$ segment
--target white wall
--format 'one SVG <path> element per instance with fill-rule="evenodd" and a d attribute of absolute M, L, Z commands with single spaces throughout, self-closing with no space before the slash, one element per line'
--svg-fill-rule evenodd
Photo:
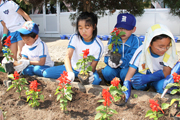
<path fill-rule="evenodd" d="M 136 26 L 137 28 L 135 34 L 138 35 L 145 35 L 147 29 L 151 26 L 158 23 L 165 24 L 170 29 L 173 34 L 174 35 L 179 37 L 180 39 L 180 21 L 179 17 L 170 15 L 169 13 L 169 9 L 145 9 L 145 13 L 140 17 L 136 17 L 137 23 L 136 21 Z M 46 33 L 45 30 L 46 27 L 44 23 L 46 17 L 42 17 L 48 15 L 42 14 L 34 15 L 30 15 L 33 21 L 40 25 L 39 28 L 40 28 L 40 32 L 39 36 L 42 37 L 59 37 L 59 36 L 64 34 L 67 35 L 73 34 L 75 32 L 75 28 L 74 25 L 73 27 L 69 18 L 70 12 L 64 12 L 59 14 L 59 21 L 60 25 L 56 27 L 59 27 L 59 31 L 56 33 L 49 33 L 51 32 Z M 113 29 L 117 21 L 117 15 L 120 13 L 116 12 L 113 15 L 105 16 L 98 19 L 98 26 L 97 24 L 98 30 L 98 34 L 101 35 L 109 35 L 110 33 Z M 48 27 L 50 29 L 54 29 L 54 27 L 53 22 L 49 22 L 51 23 L 48 23 Z M 53 25 L 49 25 L 49 24 L 51 24 Z"/>

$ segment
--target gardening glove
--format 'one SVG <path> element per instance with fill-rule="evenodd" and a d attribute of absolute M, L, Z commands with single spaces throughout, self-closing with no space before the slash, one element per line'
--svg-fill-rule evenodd
<path fill-rule="evenodd" d="M 134 75 L 131 79 L 132 84 L 135 86 L 141 86 L 141 85 L 149 83 L 149 82 L 158 81 L 165 78 L 164 74 L 162 70 L 159 70 L 155 72 L 154 73 L 145 75 L 143 74 L 138 74 Z"/>
<path fill-rule="evenodd" d="M 89 84 L 92 84 L 94 80 L 94 75 L 92 71 L 89 71 Z"/>
<path fill-rule="evenodd" d="M 70 81 L 71 79 L 71 83 L 74 81 L 75 77 L 75 76 L 74 72 L 68 72 L 68 77 L 67 77 Z"/>
<path fill-rule="evenodd" d="M 125 97 L 126 98 L 125 102 L 127 102 L 131 94 L 131 82 L 129 80 L 125 80 L 127 81 L 124 81 L 123 86 L 127 87 L 128 90 L 126 91 L 124 91 Z"/>
<path fill-rule="evenodd" d="M 2 38 L 1 39 L 2 46 L 4 46 L 5 41 L 7 38 L 7 34 L 3 34 Z"/>
<path fill-rule="evenodd" d="M 18 73 L 23 71 L 25 68 L 29 66 L 30 62 L 30 61 L 25 59 L 21 59 L 21 60 L 17 62 L 22 64 L 18 65 L 19 66 L 14 66 L 15 71 L 19 72 Z"/>
<path fill-rule="evenodd" d="M 123 62 L 124 61 L 120 60 L 118 65 L 117 65 L 110 60 L 110 56 L 108 60 L 108 65 L 112 68 L 116 68 L 120 66 Z"/>
<path fill-rule="evenodd" d="M 172 69 L 170 75 L 167 76 L 165 80 L 163 85 L 163 89 L 166 89 L 164 88 L 168 85 L 166 84 L 173 83 L 174 83 L 173 75 L 171 74 L 175 73 L 180 74 L 180 62 L 177 62 L 173 68 Z"/>

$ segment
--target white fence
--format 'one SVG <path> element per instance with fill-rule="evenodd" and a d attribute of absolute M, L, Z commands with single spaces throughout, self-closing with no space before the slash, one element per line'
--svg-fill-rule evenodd
<path fill-rule="evenodd" d="M 35 14 L 37 15 L 31 14 L 30 16 L 35 23 L 39 24 L 40 33 L 39 36 L 42 37 L 58 37 L 61 35 L 69 35 L 74 33 L 75 32 L 75 28 L 74 25 L 73 27 L 69 18 L 70 12 L 61 12 L 63 13 L 55 14 Z M 137 23 L 136 21 L 136 26 L 137 28 L 135 34 L 139 36 L 140 35 L 145 35 L 146 30 L 151 26 L 155 24 L 160 23 L 166 25 L 170 29 L 174 36 L 176 36 L 180 38 L 180 21 L 179 17 L 170 15 L 169 13 L 169 9 L 145 9 L 145 13 L 140 17 L 136 17 Z M 98 26 L 97 24 L 98 30 L 98 35 L 109 35 L 110 33 L 113 29 L 117 21 L 117 15 L 119 14 L 118 11 L 112 15 L 101 17 L 98 21 Z"/>

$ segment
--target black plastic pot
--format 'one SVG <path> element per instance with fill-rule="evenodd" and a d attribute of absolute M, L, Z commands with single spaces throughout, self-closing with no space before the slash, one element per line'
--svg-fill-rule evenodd
<path fill-rule="evenodd" d="M 119 53 L 115 53 L 111 52 L 110 55 L 110 60 L 117 65 L 118 65 L 121 58 L 121 54 Z"/>
<path fill-rule="evenodd" d="M 15 70 L 13 66 L 13 62 L 9 62 L 11 63 L 6 63 L 5 65 L 5 69 L 7 73 L 12 74 L 13 74 Z"/>
<path fill-rule="evenodd" d="M 85 75 L 81 74 L 78 74 L 78 76 L 79 80 L 82 85 L 88 85 L 89 83 L 89 74 Z"/>

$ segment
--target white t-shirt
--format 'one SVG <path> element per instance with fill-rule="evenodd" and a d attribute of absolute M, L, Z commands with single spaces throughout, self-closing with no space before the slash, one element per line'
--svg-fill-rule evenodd
<path fill-rule="evenodd" d="M 151 54 L 151 59 L 153 67 L 153 71 L 155 72 L 159 70 L 163 70 L 164 65 L 165 66 L 169 66 L 164 64 L 166 63 L 163 62 L 164 55 L 162 56 L 154 55 L 152 56 Z M 142 44 L 135 52 L 130 62 L 130 66 L 137 69 L 139 65 L 139 61 L 142 54 L 141 55 L 143 46 Z"/>
<path fill-rule="evenodd" d="M 81 51 L 88 49 L 89 49 L 89 55 L 91 55 L 95 57 L 95 61 L 99 61 L 103 54 L 104 48 L 103 44 L 99 38 L 98 37 L 94 38 L 91 42 L 86 42 L 79 37 L 77 36 L 79 35 L 75 34 L 71 36 L 70 41 L 68 45 L 68 48 L 73 48 L 74 50 L 73 55 L 71 59 L 71 63 L 73 68 L 76 68 L 76 64 L 80 58 L 81 60 L 83 56 L 80 56 L 80 54 L 84 53 Z M 91 64 L 90 62 L 89 64 Z M 78 69 L 77 71 L 79 71 Z"/>
<path fill-rule="evenodd" d="M 21 53 L 23 57 L 25 57 L 31 61 L 40 61 L 40 58 L 45 57 L 46 57 L 45 66 L 53 66 L 54 64 L 54 63 L 51 59 L 48 52 L 48 48 L 46 44 L 42 41 L 41 40 L 39 37 L 32 46 L 29 46 L 25 44 L 22 49 L 22 52 Z"/>
<path fill-rule="evenodd" d="M 15 32 L 16 31 L 22 27 L 25 21 L 21 15 L 17 13 L 18 9 L 19 9 L 19 5 L 18 5 L 13 1 L 9 1 L 2 3 L 1 1 L 0 10 L 0 21 L 4 21 L 6 24 L 7 29 L 11 32 Z"/>

